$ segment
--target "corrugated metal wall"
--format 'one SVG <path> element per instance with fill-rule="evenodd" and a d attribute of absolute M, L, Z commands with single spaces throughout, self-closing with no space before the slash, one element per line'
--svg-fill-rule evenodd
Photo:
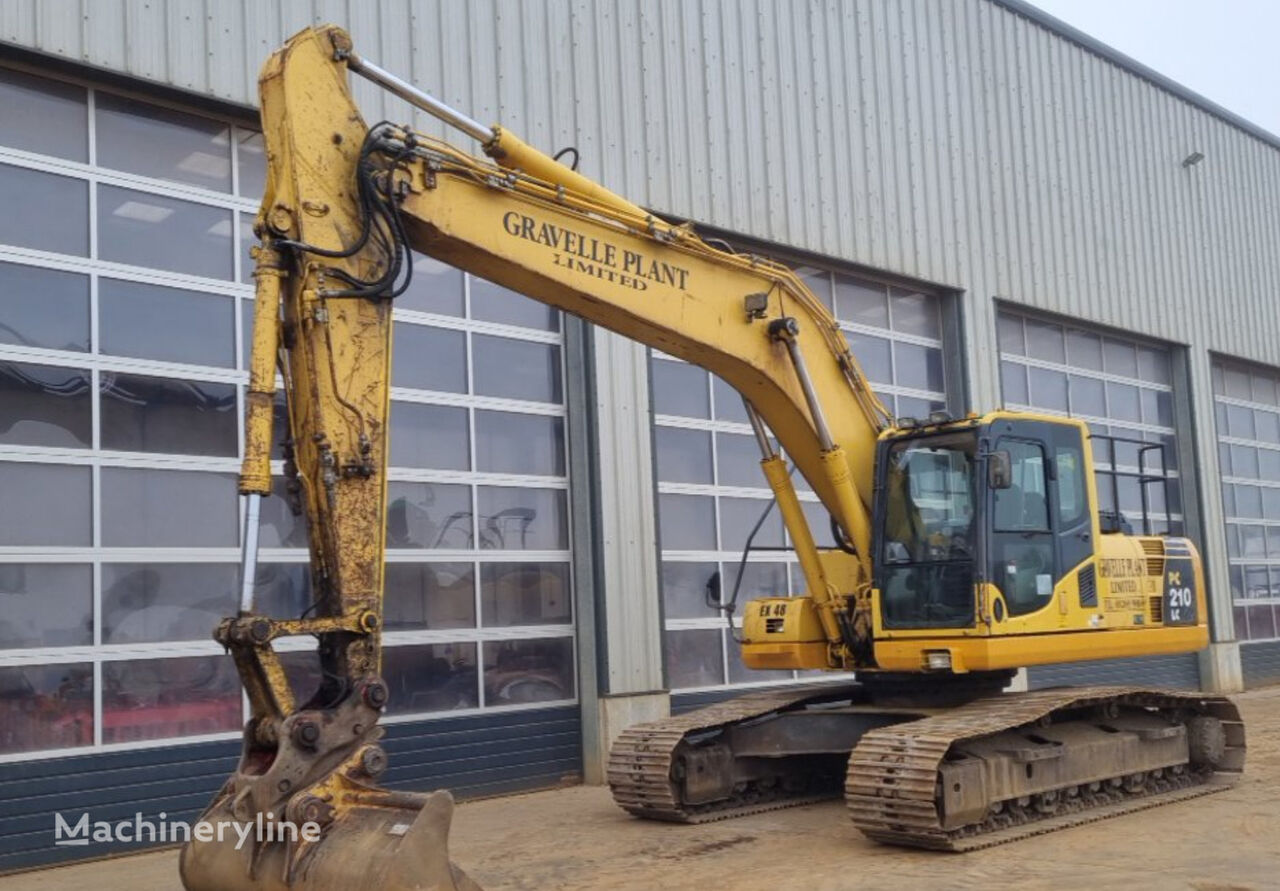
<path fill-rule="evenodd" d="M 57 812 L 73 827 L 86 811 L 90 821 L 132 821 L 136 812 L 149 821 L 194 821 L 235 766 L 240 747 L 238 741 L 202 743 L 0 765 L 0 872 L 151 847 L 154 843 L 54 847 L 49 843 Z M 382 782 L 389 788 L 420 791 L 446 787 L 460 799 L 557 786 L 567 777 L 578 779 L 582 766 L 577 706 L 481 715 L 432 721 L 389 724 L 385 741 L 391 764 Z"/>
<path fill-rule="evenodd" d="M 999 400 L 992 301 L 1000 298 L 1189 345 L 1199 462 L 1215 469 L 1208 349 L 1280 366 L 1280 250 L 1280 149 L 992 0 L 837 0 L 779 3 L 769 0 L 443 0 L 211 2 L 207 0 L 2 0 L 0 40 L 232 101 L 250 103 L 257 66 L 284 37 L 310 22 L 331 21 L 349 26 L 362 53 L 482 120 L 500 120 L 541 147 L 579 146 L 585 172 L 643 204 L 748 235 L 955 287 L 965 293 L 969 381 L 976 408 Z M 1204 521 L 1212 590 L 1225 591 L 1225 550 L 1218 487 L 1207 487 Z M 409 117 L 406 107 L 360 83 L 357 92 L 368 117 Z M 1230 637 L 1230 604 L 1217 597 L 1218 635 Z M 1206 157 L 1191 168 L 1181 163 L 1195 150 Z"/>

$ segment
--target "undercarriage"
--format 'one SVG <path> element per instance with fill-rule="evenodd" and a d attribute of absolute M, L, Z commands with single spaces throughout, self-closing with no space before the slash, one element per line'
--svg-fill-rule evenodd
<path fill-rule="evenodd" d="M 971 850 L 1225 789 L 1237 780 L 1245 759 L 1244 729 L 1235 705 L 1227 698 L 1159 690 L 1110 687 L 1068 688 L 990 695 L 977 684 L 966 702 L 961 687 L 952 689 L 950 703 L 922 692 L 914 706 L 904 686 L 854 683 L 818 685 L 755 693 L 623 732 L 611 750 L 608 777 L 616 802 L 634 816 L 692 824 L 844 796 L 855 826 L 869 838 L 886 843 L 951 851 Z"/>

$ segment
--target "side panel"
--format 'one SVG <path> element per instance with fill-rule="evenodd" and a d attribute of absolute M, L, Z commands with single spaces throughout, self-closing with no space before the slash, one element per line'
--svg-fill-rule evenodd
<path fill-rule="evenodd" d="M 1083 663 L 1065 663 L 1028 668 L 1027 672 L 1028 688 L 1033 689 L 1058 686 L 1097 685 L 1101 684 L 1138 685 L 1195 690 L 1201 688 L 1197 653 L 1178 654 L 1124 659 L 1103 660 Z"/>
<path fill-rule="evenodd" d="M 238 739 L 0 765 L 0 873 L 159 846 L 160 842 L 54 846 L 55 813 L 73 827 L 86 811 L 91 822 L 144 820 L 194 821 L 235 766 L 241 745 Z M 390 766 L 382 781 L 391 789 L 423 791 L 446 787 L 459 799 L 510 793 L 579 781 L 581 772 L 580 719 L 577 705 L 386 725 Z"/>

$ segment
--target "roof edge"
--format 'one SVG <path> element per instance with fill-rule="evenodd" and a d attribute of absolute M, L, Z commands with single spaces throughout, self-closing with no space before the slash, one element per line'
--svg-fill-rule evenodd
<path fill-rule="evenodd" d="M 988 1 L 1026 19 L 1149 82 L 1155 86 L 1203 110 L 1276 149 L 1280 149 L 1280 137 L 1261 127 L 1095 38 L 1040 9 L 1025 0 L 990 0 Z"/>

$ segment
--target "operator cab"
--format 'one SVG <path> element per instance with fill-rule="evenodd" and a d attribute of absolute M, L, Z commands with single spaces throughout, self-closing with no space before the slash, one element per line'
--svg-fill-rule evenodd
<path fill-rule="evenodd" d="M 1092 554 L 1095 534 L 1091 496 L 1091 463 L 1085 449 L 1088 428 L 1079 421 L 1000 412 L 982 418 L 887 432 L 878 444 L 874 580 L 880 595 L 881 622 L 886 630 L 971 628 L 978 625 L 977 587 L 988 582 L 1001 592 L 994 608 L 1015 617 L 1048 606 L 1058 581 Z"/>

